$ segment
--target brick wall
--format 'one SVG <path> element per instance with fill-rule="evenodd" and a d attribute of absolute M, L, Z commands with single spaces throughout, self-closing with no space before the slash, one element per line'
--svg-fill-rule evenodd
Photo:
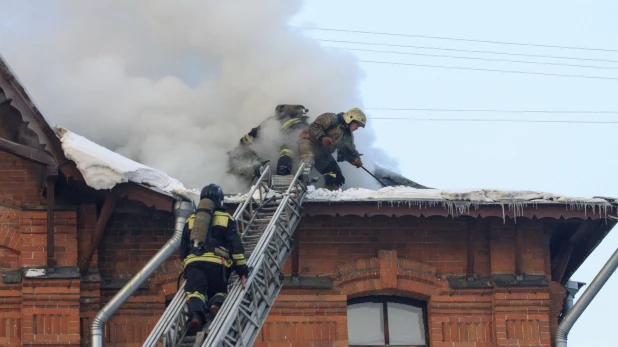
<path fill-rule="evenodd" d="M 20 267 L 20 246 L 19 211 L 0 205 L 0 269 L 16 269 Z"/>
<path fill-rule="evenodd" d="M 555 329 L 559 307 L 555 301 L 561 300 L 560 293 L 550 295 L 549 287 L 464 289 L 453 290 L 444 279 L 448 276 L 462 275 L 466 272 L 468 231 L 472 229 L 475 236 L 475 275 L 514 274 L 516 253 L 515 241 L 517 232 L 522 242 L 522 271 L 530 275 L 545 275 L 549 257 L 548 238 L 540 221 L 523 219 L 503 221 L 497 218 L 478 220 L 444 218 L 388 217 L 318 217 L 304 217 L 298 230 L 300 239 L 300 276 L 328 276 L 334 281 L 334 290 L 283 289 L 256 342 L 256 346 L 347 346 L 347 329 L 346 308 L 348 299 L 372 295 L 387 295 L 420 299 L 428 303 L 427 329 L 432 347 L 547 346 L 551 346 L 550 325 Z M 288 276 L 292 273 L 289 259 L 283 271 Z M 550 288 L 562 288 L 554 283 Z"/>
<path fill-rule="evenodd" d="M 60 346 L 79 345 L 79 313 L 80 279 L 22 278 L 21 283 L 4 284 L 0 282 L 0 346 Z M 40 166 L 0 151 L 0 272 L 35 266 L 46 266 L 47 248 L 47 215 L 44 197 L 41 194 L 41 171 Z M 57 266 L 77 266 L 77 254 L 76 211 L 55 211 L 54 249 Z"/>
<path fill-rule="evenodd" d="M 347 299 L 373 295 L 389 295 L 424 300 L 427 305 L 427 333 L 433 347 L 549 346 L 564 296 L 564 289 L 554 282 L 550 287 L 515 288 L 451 289 L 445 277 L 466 274 L 468 232 L 472 229 L 475 239 L 475 274 L 483 276 L 515 272 L 515 242 L 519 237 L 522 254 L 522 271 L 527 274 L 549 275 L 549 235 L 538 220 L 517 219 L 517 224 L 497 218 L 474 220 L 460 218 L 372 217 L 336 217 L 319 216 L 303 218 L 298 232 L 300 236 L 300 276 L 328 276 L 335 286 L 332 290 L 284 289 L 256 341 L 256 346 L 347 346 Z M 95 314 L 118 290 L 102 288 L 100 280 L 58 279 L 23 279 L 21 284 L 0 284 L 0 345 L 75 345 L 88 343 L 90 323 Z M 0 271 L 46 264 L 46 213 L 36 166 L 0 151 Z M 168 213 L 129 209 L 119 203 L 107 226 L 104 236 L 91 264 L 91 269 L 99 269 L 102 279 L 128 279 L 148 261 L 172 235 L 173 217 Z M 104 341 L 111 346 L 140 346 L 164 309 L 164 302 L 175 294 L 177 276 L 183 269 L 175 253 L 150 279 L 146 289 L 141 289 L 113 316 L 105 330 Z M 97 218 L 97 206 L 92 202 L 83 201 L 74 210 L 56 211 L 55 250 L 58 266 L 76 266 L 90 246 Z M 282 271 L 287 277 L 291 272 L 291 260 Z"/>
<path fill-rule="evenodd" d="M 31 205 L 39 205 L 44 203 L 44 198 L 41 194 L 41 188 L 42 167 L 38 165 L 22 159 L 0 150 L 0 203 L 12 206 Z"/>
<path fill-rule="evenodd" d="M 114 213 L 108 223 L 103 238 L 99 247 L 99 269 L 103 277 L 129 278 L 141 268 L 173 235 L 174 219 L 169 213 L 145 212 L 143 214 L 127 213 Z M 177 253 L 171 257 L 178 257 Z"/>
<path fill-rule="evenodd" d="M 122 213 L 124 205 L 120 204 L 119 211 L 112 215 L 108 223 L 98 251 L 98 266 L 101 276 L 104 280 L 113 279 L 129 279 L 149 261 L 173 235 L 174 217 L 168 213 L 148 211 L 144 208 L 144 213 Z M 140 346 L 148 335 L 165 309 L 165 300 L 175 294 L 177 277 L 182 270 L 177 251 L 168 260 L 149 280 L 147 289 L 139 289 L 136 294 L 127 301 L 112 318 L 105 330 L 104 341 L 111 346 Z M 92 310 L 89 314 L 82 313 L 82 324 L 85 334 L 83 338 L 87 342 L 89 334 L 88 327 L 96 312 Z M 104 305 L 116 293 L 118 289 L 100 289 L 100 306 Z"/>
<path fill-rule="evenodd" d="M 89 343 L 90 323 L 100 308 L 116 293 L 117 289 L 101 289 L 101 285 L 96 276 L 94 281 L 81 281 L 77 279 L 50 279 L 22 278 L 21 283 L 13 284 L 0 283 L 0 346 L 76 345 Z M 0 272 L 35 266 L 42 267 L 46 265 L 47 251 L 47 216 L 45 198 L 41 196 L 39 171 L 36 165 L 0 151 Z M 108 224 L 102 242 L 91 263 L 91 268 L 99 270 L 104 279 L 128 279 L 151 258 L 172 235 L 173 219 L 169 213 L 148 213 L 138 214 L 114 213 Z M 105 328 L 105 341 L 111 345 L 134 346 L 140 345 L 164 309 L 165 298 L 175 293 L 175 286 L 179 268 L 174 259 L 170 259 L 147 290 L 141 290 L 122 307 Z M 57 265 L 63 267 L 76 267 L 89 249 L 97 219 L 97 205 L 93 202 L 85 202 L 70 210 L 55 211 L 54 249 Z M 65 193 L 58 190 L 58 195 Z"/>
<path fill-rule="evenodd" d="M 56 345 L 60 346 L 79 345 L 80 340 L 79 319 L 79 307 L 80 285 L 79 280 L 59 280 L 42 279 L 38 280 L 24 280 L 22 284 L 22 302 L 21 306 L 22 332 L 22 345 L 35 346 L 43 346 Z"/>
<path fill-rule="evenodd" d="M 79 307 L 80 279 L 49 279 L 23 278 L 21 284 L 0 284 L 0 345 L 11 346 L 78 345 L 80 340 L 79 329 Z M 45 211 L 37 211 L 0 207 L 0 224 L 4 230 L 8 231 L 0 248 L 0 271 L 16 269 L 33 266 L 44 266 L 46 262 L 46 231 L 47 215 Z M 55 211 L 55 217 L 57 224 L 54 234 L 56 258 L 59 266 L 77 266 L 76 217 L 73 211 Z"/>
<path fill-rule="evenodd" d="M 440 274 L 464 274 L 466 270 L 468 220 L 461 219 L 441 218 L 392 217 L 378 216 L 369 218 L 320 216 L 305 218 L 301 221 L 301 244 L 300 251 L 301 259 L 308 259 L 301 262 L 301 274 L 309 276 L 327 273 L 333 270 L 334 262 L 343 262 L 376 256 L 377 250 L 384 249 L 397 250 L 400 257 L 413 260 L 436 267 Z M 480 222 L 472 226 L 476 234 L 476 251 L 475 271 L 479 273 L 489 273 L 490 263 L 489 255 L 490 237 L 488 227 Z M 491 224 L 503 223 L 496 218 Z M 290 261 L 285 267 L 289 271 Z M 333 260 L 333 253 L 338 256 Z"/>

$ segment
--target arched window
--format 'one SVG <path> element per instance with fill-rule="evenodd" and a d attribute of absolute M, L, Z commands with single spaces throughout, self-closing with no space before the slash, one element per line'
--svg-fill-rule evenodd
<path fill-rule="evenodd" d="M 420 301 L 392 296 L 370 296 L 349 300 L 347 308 L 348 336 L 350 346 L 428 346 L 427 339 L 426 304 Z"/>

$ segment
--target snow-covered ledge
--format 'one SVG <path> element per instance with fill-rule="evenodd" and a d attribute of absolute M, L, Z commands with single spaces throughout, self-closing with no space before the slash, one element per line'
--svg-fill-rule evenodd
<path fill-rule="evenodd" d="M 525 191 L 512 191 L 485 189 L 451 190 L 427 189 L 419 189 L 408 187 L 387 187 L 377 190 L 358 188 L 334 191 L 320 189 L 310 186 L 305 201 L 309 203 L 360 202 L 374 202 L 378 204 L 393 204 L 423 207 L 442 206 L 451 214 L 466 214 L 470 209 L 483 205 L 500 205 L 504 209 L 515 211 L 516 216 L 521 215 L 522 209 L 529 205 L 536 206 L 544 204 L 558 204 L 565 205 L 567 209 L 577 209 L 607 217 L 607 213 L 616 208 L 616 198 L 590 198 L 570 197 L 543 192 Z M 87 184 L 94 189 L 110 189 L 119 183 L 132 182 L 143 185 L 151 189 L 182 197 L 196 202 L 199 197 L 199 191 L 195 189 L 188 189 L 178 180 L 161 171 L 136 162 L 110 150 L 64 128 L 56 126 L 55 129 L 60 139 L 65 156 L 76 163 Z M 225 201 L 232 204 L 242 202 L 247 198 L 247 194 L 226 196 Z"/>
<path fill-rule="evenodd" d="M 98 190 L 108 190 L 121 183 L 131 182 L 139 184 L 194 201 L 199 195 L 199 191 L 186 188 L 179 180 L 171 177 L 164 172 L 134 161 L 89 140 L 60 126 L 54 126 L 55 130 L 61 142 L 62 148 L 66 157 L 74 162 L 84 178 L 87 185 Z"/>

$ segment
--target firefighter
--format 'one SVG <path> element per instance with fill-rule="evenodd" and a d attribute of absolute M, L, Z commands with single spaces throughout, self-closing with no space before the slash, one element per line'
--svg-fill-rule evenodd
<path fill-rule="evenodd" d="M 231 172 L 250 180 L 254 176 L 259 176 L 259 167 L 265 164 L 258 154 L 250 146 L 258 140 L 263 132 L 263 129 L 269 126 L 269 122 L 275 121 L 281 136 L 278 142 L 279 146 L 279 152 L 276 169 L 277 175 L 287 175 L 291 174 L 296 158 L 294 154 L 298 152 L 298 143 L 297 138 L 300 133 L 309 127 L 308 118 L 305 114 L 309 111 L 302 105 L 280 104 L 275 109 L 275 115 L 268 118 L 241 138 L 237 147 L 229 153 L 230 158 L 229 163 Z"/>
<path fill-rule="evenodd" d="M 205 308 L 207 304 L 211 315 L 215 315 L 223 303 L 227 295 L 227 283 L 232 269 L 237 273 L 244 289 L 248 269 L 244 255 L 244 249 L 233 217 L 225 211 L 223 191 L 217 184 L 210 184 L 202 189 L 200 199 L 212 199 L 215 211 L 199 208 L 188 218 L 184 228 L 181 243 L 180 253 L 184 268 L 184 272 L 186 280 L 185 289 L 190 317 L 189 326 L 189 333 L 194 334 L 201 329 L 206 319 Z M 204 242 L 194 243 L 190 236 L 196 222 L 196 213 L 212 213 Z"/>
<path fill-rule="evenodd" d="M 359 169 L 363 164 L 360 159 L 360 155 L 356 149 L 354 142 L 354 138 L 352 133 L 360 127 L 365 127 L 366 123 L 366 117 L 362 110 L 358 108 L 353 108 L 344 113 L 325 113 L 316 118 L 307 130 L 302 132 L 299 141 L 300 157 L 300 161 L 305 164 L 307 174 L 312 166 L 325 177 L 325 188 L 332 190 L 336 190 L 345 183 L 345 179 L 342 174 L 339 166 L 331 154 L 337 149 L 341 161 L 347 161 Z"/>

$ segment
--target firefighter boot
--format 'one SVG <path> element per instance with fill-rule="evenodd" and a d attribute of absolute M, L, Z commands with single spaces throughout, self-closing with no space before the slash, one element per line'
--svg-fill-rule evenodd
<path fill-rule="evenodd" d="M 187 335 L 189 336 L 193 336 L 195 335 L 202 329 L 204 322 L 201 316 L 202 315 L 197 312 L 193 312 L 190 319 L 188 323 L 188 330 Z"/>
<path fill-rule="evenodd" d="M 218 312 L 224 301 L 227 295 L 226 293 L 217 293 L 210 299 L 208 303 L 211 316 L 214 318 Z"/>
<path fill-rule="evenodd" d="M 281 146 L 280 152 L 277 164 L 277 175 L 290 175 L 293 163 L 292 151 L 284 146 Z"/>

